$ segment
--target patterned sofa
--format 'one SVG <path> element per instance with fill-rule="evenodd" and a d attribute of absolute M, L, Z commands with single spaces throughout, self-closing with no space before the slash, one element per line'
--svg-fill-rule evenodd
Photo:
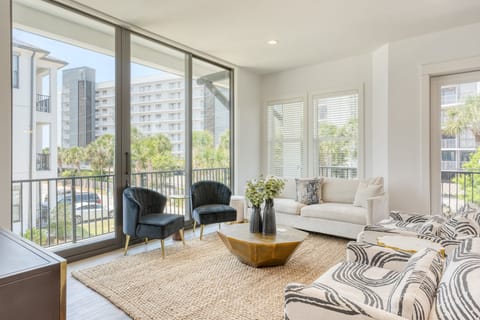
<path fill-rule="evenodd" d="M 355 239 L 366 224 L 375 224 L 388 216 L 388 199 L 384 191 L 382 177 L 367 179 L 347 179 L 318 177 L 309 179 L 283 178 L 285 186 L 281 195 L 274 199 L 277 223 L 292 226 L 299 229 Z M 298 182 L 304 180 L 317 180 L 314 190 L 316 202 L 307 204 L 302 201 Z"/>
<path fill-rule="evenodd" d="M 347 247 L 347 261 L 337 264 L 310 285 L 291 283 L 285 289 L 285 319 L 292 320 L 329 319 L 333 320 L 350 318 L 355 319 L 404 319 L 457 320 L 480 319 L 480 245 L 480 238 L 470 238 L 462 241 L 446 259 L 446 263 L 434 249 L 424 249 L 414 254 L 405 253 L 365 243 L 349 243 Z"/>
<path fill-rule="evenodd" d="M 378 237 L 386 235 L 397 235 L 413 237 L 430 240 L 435 243 L 438 243 L 444 247 L 447 254 L 454 250 L 457 245 L 463 240 L 470 237 L 480 237 L 480 210 L 475 207 L 469 206 L 463 211 L 450 217 L 435 215 L 424 215 L 394 211 L 390 213 L 389 217 L 375 224 L 365 226 L 363 231 L 358 234 L 357 241 L 377 244 Z"/>

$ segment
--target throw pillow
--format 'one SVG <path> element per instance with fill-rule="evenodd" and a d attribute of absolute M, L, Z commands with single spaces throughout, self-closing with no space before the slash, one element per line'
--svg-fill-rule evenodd
<path fill-rule="evenodd" d="M 353 204 L 354 206 L 367 208 L 367 200 L 372 197 L 379 196 L 383 193 L 383 187 L 382 185 L 374 184 L 368 184 L 365 182 L 360 182 L 357 189 L 354 200 Z"/>
<path fill-rule="evenodd" d="M 428 235 L 439 236 L 440 234 L 440 230 L 443 225 L 447 220 L 447 218 L 443 216 L 438 215 L 434 215 L 436 216 L 433 216 L 422 225 L 418 232 L 420 234 L 424 235 Z"/>
<path fill-rule="evenodd" d="M 419 251 L 411 256 L 404 269 L 400 274 L 393 286 L 393 290 L 389 294 L 386 311 L 396 314 L 407 319 L 427 319 L 432 307 L 433 297 L 441 276 L 443 267 L 443 261 L 439 253 L 433 249 L 427 248 Z"/>
<path fill-rule="evenodd" d="M 317 192 L 319 181 L 317 178 L 305 178 L 299 179 L 295 179 L 296 183 L 296 189 L 297 193 L 296 200 L 297 201 L 306 205 L 316 204 L 319 203 L 318 193 Z"/>

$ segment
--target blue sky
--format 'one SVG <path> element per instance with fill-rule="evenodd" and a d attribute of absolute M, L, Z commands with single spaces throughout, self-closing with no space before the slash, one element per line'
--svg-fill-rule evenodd
<path fill-rule="evenodd" d="M 88 50 L 62 42 L 20 30 L 14 28 L 13 33 L 13 39 L 25 42 L 50 52 L 50 55 L 58 59 L 68 62 L 68 64 L 61 69 L 59 73 L 58 82 L 59 87 L 61 87 L 61 70 L 85 66 L 91 67 L 96 70 L 96 82 L 110 81 L 114 81 L 115 63 L 114 57 Z M 158 74 L 159 70 L 132 63 L 132 77 L 141 77 Z"/>

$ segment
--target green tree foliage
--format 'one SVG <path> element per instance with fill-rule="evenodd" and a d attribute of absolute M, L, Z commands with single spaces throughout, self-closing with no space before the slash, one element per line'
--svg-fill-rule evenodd
<path fill-rule="evenodd" d="M 480 96 L 469 96 L 463 105 L 458 106 L 448 109 L 447 114 L 447 120 L 443 129 L 444 133 L 450 135 L 456 135 L 461 133 L 466 130 L 470 130 L 474 134 L 477 147 L 480 146 Z"/>
<path fill-rule="evenodd" d="M 192 148 L 193 168 L 215 168 L 215 152 L 214 141 L 213 137 L 211 133 L 207 131 L 194 131 L 192 135 Z"/>
<path fill-rule="evenodd" d="M 328 167 L 333 166 L 341 166 L 345 165 L 347 161 L 348 151 L 348 142 L 343 136 L 342 128 L 331 124 L 323 123 L 318 126 L 319 142 L 318 154 L 319 158 L 319 165 Z"/>
<path fill-rule="evenodd" d="M 89 144 L 85 149 L 85 158 L 89 163 L 94 175 L 101 175 L 109 173 L 112 171 L 114 160 L 114 136 L 110 134 L 106 134 L 99 137 Z"/>
<path fill-rule="evenodd" d="M 466 173 L 459 173 L 453 180 L 459 187 L 460 190 L 459 195 L 459 199 L 465 200 L 465 202 L 472 202 L 480 204 L 480 173 L 476 174 L 473 172 L 480 172 L 480 148 L 478 148 L 476 152 L 472 154 L 468 162 L 464 163 L 462 167 Z"/>
<path fill-rule="evenodd" d="M 169 170 L 179 168 L 181 163 L 172 155 L 172 145 L 167 137 L 161 134 L 150 136 L 145 136 L 135 128 L 132 131 L 132 138 L 131 145 L 133 166 L 134 166 L 136 172 L 160 170 Z"/>
<path fill-rule="evenodd" d="M 47 244 L 47 233 L 46 231 L 42 229 L 32 228 L 33 229 L 28 229 L 23 235 L 23 237 L 34 242 L 35 243 L 43 246 Z"/>
<path fill-rule="evenodd" d="M 227 130 L 221 135 L 219 145 L 216 148 L 213 136 L 210 131 L 194 131 L 192 135 L 192 146 L 193 168 L 228 168 L 230 164 L 230 132 Z"/>

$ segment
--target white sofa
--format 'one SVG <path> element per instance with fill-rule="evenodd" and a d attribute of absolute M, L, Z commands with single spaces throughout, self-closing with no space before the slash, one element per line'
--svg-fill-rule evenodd
<path fill-rule="evenodd" d="M 388 216 L 388 201 L 387 196 L 383 191 L 383 177 L 365 180 L 353 179 L 325 178 L 318 178 L 321 182 L 321 186 L 318 191 L 318 198 L 321 199 L 321 203 L 308 205 L 296 201 L 297 197 L 296 182 L 295 178 L 283 178 L 285 181 L 285 186 L 282 193 L 279 197 L 274 199 L 274 205 L 276 213 L 277 224 L 289 225 L 299 229 L 339 236 L 352 239 L 356 239 L 359 232 L 362 232 L 364 226 L 368 224 L 374 224 Z M 363 206 L 354 206 L 353 204 L 360 184 L 367 185 L 381 185 L 381 190 L 380 195 L 374 197 L 368 198 Z"/>

